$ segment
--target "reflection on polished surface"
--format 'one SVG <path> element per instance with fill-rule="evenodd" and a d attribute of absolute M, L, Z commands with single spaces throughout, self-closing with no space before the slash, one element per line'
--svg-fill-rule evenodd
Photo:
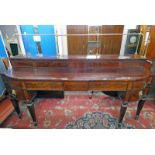
<path fill-rule="evenodd" d="M 13 59 L 101 59 L 99 58 L 104 59 L 147 59 L 145 58 L 147 57 L 136 54 L 125 55 L 127 56 L 118 55 L 114 54 L 116 55 L 75 55 L 77 56 L 71 55 L 61 55 L 45 57 L 46 56 L 35 56 L 31 57 L 33 56 L 30 57 L 25 55 L 23 56 L 24 55 L 12 56 L 9 58 Z"/>

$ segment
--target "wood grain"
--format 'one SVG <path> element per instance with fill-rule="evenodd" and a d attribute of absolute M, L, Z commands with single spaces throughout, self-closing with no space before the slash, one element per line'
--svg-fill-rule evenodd
<path fill-rule="evenodd" d="M 100 57 L 96 57 L 90 58 L 86 56 L 70 56 L 68 57 L 36 58 L 16 57 L 9 59 L 13 67 L 8 69 L 5 73 L 1 73 L 3 79 L 5 83 L 7 90 L 11 97 L 13 89 L 16 93 L 16 101 L 21 100 L 27 101 L 26 102 L 35 125 L 36 124 L 36 120 L 34 108 L 34 105 L 30 103 L 35 96 L 37 91 L 40 90 L 47 91 L 51 90 L 68 91 L 121 91 L 125 92 L 124 99 L 121 106 L 120 112 L 119 123 L 121 123 L 125 114 L 127 108 L 128 102 L 132 100 L 133 93 L 137 101 L 138 99 L 139 91 L 144 90 L 146 86 L 151 75 L 151 62 L 147 61 L 147 59 L 137 56 L 120 57 L 115 55 L 101 55 Z"/>

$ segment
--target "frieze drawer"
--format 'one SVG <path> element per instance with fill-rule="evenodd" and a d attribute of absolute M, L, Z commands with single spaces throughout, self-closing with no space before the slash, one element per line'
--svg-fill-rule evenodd
<path fill-rule="evenodd" d="M 63 82 L 56 82 L 58 81 L 54 82 L 49 82 L 43 81 L 45 82 L 39 81 L 35 82 L 25 82 L 26 89 L 31 90 L 63 90 Z"/>

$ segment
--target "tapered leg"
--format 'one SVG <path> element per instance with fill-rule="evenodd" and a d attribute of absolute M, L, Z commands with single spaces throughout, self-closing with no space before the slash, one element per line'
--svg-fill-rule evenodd
<path fill-rule="evenodd" d="M 93 93 L 93 91 L 91 91 L 89 95 L 89 99 L 92 99 Z"/>
<path fill-rule="evenodd" d="M 129 102 L 122 102 L 120 110 L 120 114 L 118 123 L 122 123 L 122 121 L 126 112 L 127 107 L 128 103 Z"/>
<path fill-rule="evenodd" d="M 35 113 L 34 104 L 31 104 L 27 105 L 27 106 L 33 121 L 35 127 L 36 125 L 37 127 L 37 122 Z"/>
<path fill-rule="evenodd" d="M 17 113 L 19 118 L 21 118 L 22 115 L 20 110 L 18 101 L 15 96 L 11 96 L 11 100 L 15 110 Z"/>
<path fill-rule="evenodd" d="M 138 103 L 136 114 L 135 119 L 138 120 L 139 116 L 140 113 L 144 105 L 145 101 L 146 100 L 140 100 Z"/>

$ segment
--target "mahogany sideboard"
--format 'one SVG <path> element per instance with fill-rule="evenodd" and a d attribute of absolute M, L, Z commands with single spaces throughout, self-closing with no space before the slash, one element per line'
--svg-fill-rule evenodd
<path fill-rule="evenodd" d="M 67 91 L 123 91 L 124 95 L 122 103 L 120 108 L 120 112 L 118 122 L 121 123 L 125 114 L 129 101 L 131 101 L 132 96 L 135 95 L 139 96 L 140 92 L 144 94 L 147 87 L 151 80 L 150 74 L 151 64 L 146 58 L 134 55 L 132 56 L 105 55 L 98 56 L 76 56 L 42 57 L 22 57 L 18 56 L 10 58 L 10 60 L 12 67 L 8 69 L 5 73 L 1 74 L 6 86 L 9 95 L 12 101 L 16 111 L 21 118 L 21 114 L 18 103 L 20 101 L 25 101 L 33 120 L 35 126 L 37 123 L 33 101 L 35 97 L 37 90 L 41 90 L 46 91 L 46 90 Z M 139 100 L 139 98 L 136 99 Z"/>

